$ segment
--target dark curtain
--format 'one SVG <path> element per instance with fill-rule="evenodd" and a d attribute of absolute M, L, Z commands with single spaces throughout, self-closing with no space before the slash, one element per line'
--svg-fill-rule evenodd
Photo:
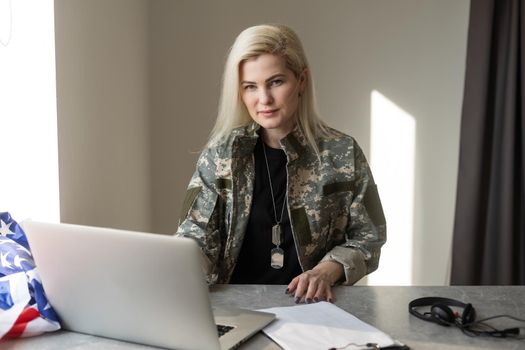
<path fill-rule="evenodd" d="M 471 0 L 470 17 L 468 36 L 465 84 L 461 128 L 460 154 L 452 258 L 451 284 L 464 285 L 494 285 L 525 284 L 525 201 L 524 188 L 525 180 L 524 115 L 523 104 L 525 16 L 523 0 Z"/>

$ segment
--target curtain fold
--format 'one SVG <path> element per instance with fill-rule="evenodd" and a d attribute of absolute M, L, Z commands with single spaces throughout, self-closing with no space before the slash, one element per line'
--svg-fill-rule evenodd
<path fill-rule="evenodd" d="M 465 83 L 461 127 L 460 154 L 452 255 L 451 284 L 470 285 L 490 285 L 525 284 L 525 150 L 523 137 L 525 133 L 523 101 L 525 26 L 524 6 L 521 0 L 471 0 Z"/>

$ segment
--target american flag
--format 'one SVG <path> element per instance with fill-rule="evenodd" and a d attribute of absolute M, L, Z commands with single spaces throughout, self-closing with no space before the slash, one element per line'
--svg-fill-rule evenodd
<path fill-rule="evenodd" d="M 21 337 L 26 337 L 60 329 L 59 321 L 56 313 L 48 302 L 44 292 L 41 280 L 35 265 L 25 233 L 7 212 L 0 212 L 0 340 Z"/>

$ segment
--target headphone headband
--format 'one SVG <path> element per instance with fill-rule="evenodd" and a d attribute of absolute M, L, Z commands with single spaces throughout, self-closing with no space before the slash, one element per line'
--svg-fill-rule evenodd
<path fill-rule="evenodd" d="M 417 307 L 431 306 L 436 303 L 459 307 L 463 308 L 467 307 L 468 304 L 462 302 L 454 299 L 439 297 L 423 297 L 411 301 L 409 304 L 409 309 L 411 309 Z"/>

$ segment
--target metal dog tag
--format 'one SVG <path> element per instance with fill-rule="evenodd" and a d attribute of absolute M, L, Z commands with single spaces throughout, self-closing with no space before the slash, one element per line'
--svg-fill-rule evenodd
<path fill-rule="evenodd" d="M 279 224 L 277 224 L 272 227 L 272 243 L 277 246 L 279 246 L 281 243 L 281 228 Z"/>
<path fill-rule="evenodd" d="M 284 252 L 282 248 L 276 247 L 271 250 L 271 267 L 275 269 L 281 269 L 284 265 Z"/>

